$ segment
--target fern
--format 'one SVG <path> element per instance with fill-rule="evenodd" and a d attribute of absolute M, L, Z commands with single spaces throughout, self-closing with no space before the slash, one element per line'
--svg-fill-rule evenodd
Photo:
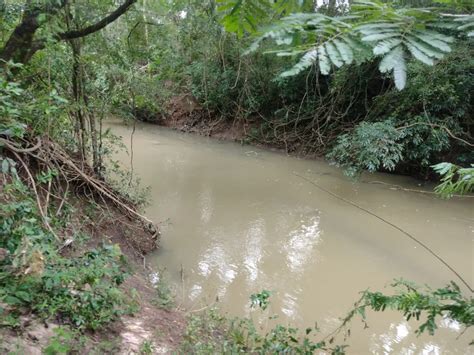
<path fill-rule="evenodd" d="M 437 9 L 397 8 L 391 4 L 378 1 L 359 1 L 352 5 L 348 16 L 332 17 L 317 13 L 294 13 L 279 20 L 251 45 L 248 52 L 256 50 L 265 39 L 272 39 L 278 45 L 286 48 L 270 52 L 282 56 L 300 56 L 299 61 L 291 68 L 281 73 L 283 77 L 296 75 L 313 65 L 317 65 L 321 73 L 326 75 L 330 73 L 331 69 L 378 58 L 380 72 L 393 75 L 395 86 L 401 91 L 405 86 L 407 61 L 414 60 L 432 66 L 451 51 L 451 46 L 455 39 L 440 32 L 448 28 L 465 33 L 470 37 L 474 36 L 474 15 L 453 16 L 444 14 Z M 250 0 L 227 1 L 227 7 L 220 7 L 232 11 L 225 18 L 226 28 L 230 27 L 234 29 L 235 19 L 231 21 L 228 16 L 234 18 L 237 12 L 248 21 L 251 11 Z M 273 2 L 261 0 L 253 2 L 260 10 L 255 12 L 260 19 L 264 17 L 263 12 L 270 8 L 274 11 L 283 4 L 283 0 Z M 254 28 L 253 24 L 244 28 Z M 297 0 L 289 1 L 295 4 Z"/>
<path fill-rule="evenodd" d="M 267 31 L 254 42 L 249 51 L 256 50 L 262 41 L 267 38 L 273 39 L 277 45 L 282 45 L 289 46 L 289 50 L 284 50 L 276 51 L 277 55 L 285 56 L 303 54 L 298 62 L 291 68 L 280 75 L 284 77 L 296 75 L 311 66 L 317 64 L 323 74 L 329 74 L 332 66 L 339 67 L 350 64 L 364 56 L 360 54 L 367 49 L 364 45 L 357 37 L 352 34 L 352 26 L 350 23 L 351 17 L 331 17 L 316 13 L 310 14 L 296 13 L 284 18 Z M 303 40 L 302 44 L 296 44 L 296 39 Z"/>
<path fill-rule="evenodd" d="M 467 37 L 474 37 L 474 15 L 473 14 L 469 15 L 466 15 L 453 19 L 456 24 L 456 29 L 459 31 L 466 32 Z"/>

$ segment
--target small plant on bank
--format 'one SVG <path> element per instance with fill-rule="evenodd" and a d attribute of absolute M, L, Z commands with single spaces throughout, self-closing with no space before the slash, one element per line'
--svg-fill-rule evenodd
<path fill-rule="evenodd" d="M 266 310 L 270 303 L 269 299 L 271 295 L 271 291 L 264 290 L 259 293 L 253 294 L 250 296 L 251 306 L 253 308 L 259 307 L 263 310 Z"/>
<path fill-rule="evenodd" d="M 141 355 L 145 355 L 152 354 L 154 349 L 153 345 L 150 341 L 146 340 L 145 341 L 144 340 L 140 346 L 139 350 L 139 354 Z"/>
<path fill-rule="evenodd" d="M 164 272 L 160 271 L 157 275 L 157 280 L 154 284 L 156 295 L 152 301 L 153 304 L 158 307 L 167 310 L 171 310 L 175 304 L 174 299 L 174 295 L 173 291 L 170 287 L 169 284 L 164 276 Z"/>
<path fill-rule="evenodd" d="M 80 333 L 67 327 L 58 327 L 54 329 L 55 335 L 50 339 L 48 345 L 44 348 L 43 353 L 46 355 L 51 355 L 68 354 L 80 351 L 84 344 L 84 338 L 81 337 Z"/>

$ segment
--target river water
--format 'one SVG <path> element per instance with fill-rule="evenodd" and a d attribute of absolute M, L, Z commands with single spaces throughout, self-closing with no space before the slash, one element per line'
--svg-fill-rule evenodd
<path fill-rule="evenodd" d="M 190 312 L 215 303 L 230 316 L 252 316 L 264 331 L 273 324 L 265 321 L 270 315 L 277 315 L 279 323 L 304 329 L 317 323 L 323 335 L 332 331 L 358 298 L 359 292 L 367 288 L 391 293 L 390 283 L 397 277 L 436 287 L 445 285 L 456 276 L 425 250 L 391 226 L 313 186 L 300 176 L 379 215 L 407 231 L 438 253 L 473 286 L 474 282 L 474 199 L 468 198 L 443 201 L 431 194 L 408 191 L 399 188 L 430 191 L 431 187 L 420 187 L 414 179 L 383 174 L 366 174 L 357 182 L 349 181 L 339 170 L 322 161 L 300 159 L 248 146 L 184 134 L 147 124 L 137 124 L 133 139 L 133 171 L 151 190 L 147 216 L 156 221 L 163 221 L 160 251 L 147 257 L 148 262 L 163 273 L 174 288 L 179 305 Z M 416 321 L 406 322 L 399 313 L 368 313 L 368 330 L 357 318 L 351 325 L 351 335 L 347 340 L 349 354 L 385 353 L 422 354 L 463 354 L 473 351 L 468 346 L 474 335 L 468 332 L 456 339 L 462 331 L 459 325 L 447 319 L 442 321 L 434 337 L 415 335 Z M 249 296 L 264 289 L 272 291 L 270 307 L 263 313 L 249 309 Z M 109 122 L 112 132 L 123 137 L 126 145 L 130 147 L 131 128 L 117 122 Z M 122 152 L 117 156 L 124 166 L 130 167 L 130 156 Z"/>

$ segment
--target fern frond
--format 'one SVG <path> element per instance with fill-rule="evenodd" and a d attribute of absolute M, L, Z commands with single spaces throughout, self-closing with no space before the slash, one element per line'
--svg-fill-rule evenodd
<path fill-rule="evenodd" d="M 407 35 L 406 40 L 407 43 L 412 45 L 422 52 L 426 55 L 430 57 L 438 59 L 442 59 L 444 57 L 444 53 L 438 51 L 432 47 L 423 42 L 422 42 L 417 38 L 412 36 L 408 36 Z"/>
<path fill-rule="evenodd" d="M 317 59 L 318 55 L 318 50 L 314 48 L 313 49 L 305 53 L 303 56 L 296 65 L 295 65 L 290 69 L 280 74 L 281 77 L 287 77 L 296 75 L 313 65 L 314 65 Z"/>
<path fill-rule="evenodd" d="M 330 60 L 324 47 L 325 46 L 320 46 L 318 47 L 319 57 L 319 66 L 321 73 L 325 75 L 329 74 L 331 68 L 330 64 Z"/>
<path fill-rule="evenodd" d="M 399 45 L 402 41 L 400 38 L 393 38 L 391 39 L 385 40 L 378 42 L 376 46 L 373 49 L 374 56 L 375 55 L 383 55 L 389 52 L 394 47 Z"/>
<path fill-rule="evenodd" d="M 426 43 L 432 47 L 440 51 L 447 53 L 451 52 L 451 48 L 448 43 L 433 36 L 425 31 L 415 31 L 414 30 L 413 35 L 422 41 Z"/>
<path fill-rule="evenodd" d="M 255 50 L 265 38 L 273 39 L 277 45 L 287 47 L 273 52 L 280 56 L 302 55 L 300 59 L 293 67 L 280 75 L 285 76 L 296 75 L 313 65 L 318 65 L 322 74 L 329 74 L 332 67 L 339 67 L 353 63 L 359 64 L 369 59 L 380 58 L 379 71 L 392 74 L 397 88 L 401 90 L 406 86 L 406 67 L 408 60 L 412 59 L 427 65 L 432 65 L 451 51 L 451 45 L 456 39 L 443 33 L 448 28 L 466 32 L 467 36 L 474 36 L 474 15 L 445 15 L 437 8 L 397 8 L 391 2 L 355 0 L 351 7 L 349 15 L 341 17 L 332 17 L 317 13 L 295 13 L 285 17 L 275 23 L 273 27 L 267 31 L 251 45 L 251 50 Z M 242 9 L 249 0 L 232 0 L 234 4 L 240 1 Z M 271 0 L 255 0 L 256 4 L 267 1 L 272 2 Z"/>
<path fill-rule="evenodd" d="M 474 14 L 469 14 L 471 15 L 465 15 L 457 18 L 453 21 L 456 23 L 457 27 L 456 27 L 458 31 L 465 32 L 468 37 L 474 37 Z"/>
<path fill-rule="evenodd" d="M 338 50 L 336 48 L 332 41 L 329 41 L 325 43 L 325 48 L 328 55 L 332 63 L 338 68 L 345 64 L 341 57 Z"/>
<path fill-rule="evenodd" d="M 339 52 L 340 55 L 345 64 L 350 64 L 352 63 L 354 59 L 354 55 L 353 50 L 348 44 L 336 38 L 333 42 Z"/>
<path fill-rule="evenodd" d="M 379 65 L 379 70 L 383 73 L 393 71 L 394 79 L 397 89 L 401 90 L 405 87 L 406 83 L 406 65 L 405 52 L 402 45 L 398 45 L 389 52 L 381 61 Z"/>
<path fill-rule="evenodd" d="M 426 64 L 431 66 L 434 65 L 434 60 L 423 52 L 417 48 L 417 47 L 410 43 L 406 43 L 406 45 L 411 54 L 418 60 Z"/>

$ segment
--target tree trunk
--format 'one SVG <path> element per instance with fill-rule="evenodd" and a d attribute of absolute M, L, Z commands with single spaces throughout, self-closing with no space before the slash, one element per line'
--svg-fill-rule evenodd
<path fill-rule="evenodd" d="M 86 124 L 84 115 L 82 107 L 82 98 L 83 94 L 82 81 L 82 69 L 80 61 L 81 51 L 81 47 L 80 40 L 76 39 L 69 41 L 72 50 L 73 56 L 72 79 L 72 89 L 76 107 L 74 113 L 74 115 L 77 121 L 79 129 L 78 136 L 79 148 L 83 162 L 86 158 L 86 146 L 87 142 L 86 129 Z"/>
<path fill-rule="evenodd" d="M 68 4 L 67 0 L 56 1 L 52 2 L 40 1 L 35 5 L 32 4 L 33 0 L 29 0 L 26 5 L 26 9 L 20 23 L 15 29 L 3 47 L 0 51 L 0 65 L 5 62 L 11 61 L 24 64 L 28 62 L 35 52 L 43 48 L 45 44 L 44 40 L 34 40 L 34 36 L 41 25 L 39 18 L 41 14 L 48 14 L 53 15 Z M 99 31 L 113 22 L 127 11 L 137 0 L 125 0 L 123 4 L 118 7 L 102 19 L 91 25 L 81 29 L 58 33 L 54 37 L 58 40 L 71 40 L 80 38 Z"/>
<path fill-rule="evenodd" d="M 40 12 L 37 8 L 30 11 L 25 11 L 20 24 L 15 29 L 7 41 L 0 53 L 0 59 L 6 62 L 10 61 L 10 60 L 16 63 L 25 63 L 31 56 L 30 52 L 33 46 L 33 39 L 36 32 L 40 26 L 40 23 L 38 19 Z"/>

